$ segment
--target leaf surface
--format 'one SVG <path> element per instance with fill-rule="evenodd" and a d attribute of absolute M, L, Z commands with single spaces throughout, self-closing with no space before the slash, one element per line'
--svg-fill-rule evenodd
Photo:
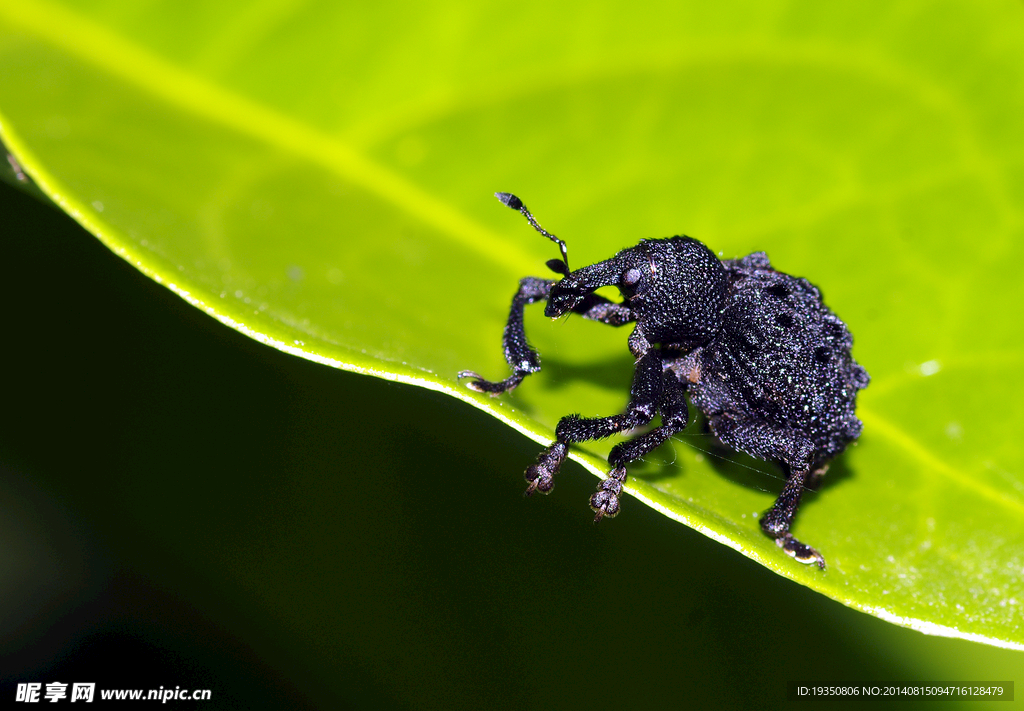
<path fill-rule="evenodd" d="M 658 510 L 841 602 L 916 629 L 1020 648 L 1024 535 L 1021 366 L 1024 346 L 1013 310 L 1023 297 L 1019 274 L 1024 178 L 1024 17 L 1020 3 L 860 3 L 854 8 L 783 2 L 735 2 L 712 11 L 690 4 L 636 13 L 610 4 L 578 10 L 523 3 L 510 12 L 461 5 L 342 7 L 328 2 L 100 3 L 27 1 L 0 5 L 0 129 L 4 141 L 46 193 L 126 260 L 222 322 L 274 347 L 333 366 L 440 390 L 485 410 L 541 443 L 563 413 L 608 414 L 623 407 L 632 367 L 623 332 L 574 319 L 551 324 L 531 310 L 526 327 L 546 366 L 509 397 L 477 396 L 455 381 L 461 368 L 504 378 L 500 333 L 517 279 L 543 270 L 556 250 L 490 196 L 495 189 L 516 191 L 546 226 L 567 241 L 573 266 L 596 262 L 641 239 L 686 232 L 729 258 L 764 249 L 778 268 L 815 281 L 855 335 L 855 354 L 874 379 L 859 400 L 865 435 L 834 466 L 822 491 L 806 496 L 794 533 L 826 553 L 828 573 L 796 565 L 761 534 L 756 521 L 782 487 L 777 468 L 739 456 L 722 458 L 694 427 L 633 472 L 629 491 Z M 602 475 L 607 443 L 574 454 L 585 467 Z M 496 475 L 516 477 L 526 464 L 496 458 Z"/>

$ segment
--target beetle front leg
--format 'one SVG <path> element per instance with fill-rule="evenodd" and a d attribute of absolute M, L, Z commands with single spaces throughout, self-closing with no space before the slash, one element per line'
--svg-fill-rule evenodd
<path fill-rule="evenodd" d="M 511 390 L 520 384 L 526 375 L 539 371 L 541 367 L 539 355 L 527 343 L 523 319 L 525 306 L 540 300 L 547 300 L 554 280 L 526 277 L 520 281 L 520 286 L 513 299 L 503 338 L 503 349 L 506 360 L 513 372 L 510 377 L 502 381 L 488 381 L 475 372 L 466 370 L 459 372 L 458 378 L 472 378 L 466 385 L 471 389 L 496 396 Z"/>
<path fill-rule="evenodd" d="M 571 310 L 586 319 L 617 327 L 635 321 L 635 315 L 632 310 L 624 304 L 614 302 L 595 294 L 590 294 L 578 305 Z"/>

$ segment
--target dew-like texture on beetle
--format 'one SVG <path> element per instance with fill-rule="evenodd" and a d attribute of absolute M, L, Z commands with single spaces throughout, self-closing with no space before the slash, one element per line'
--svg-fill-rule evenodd
<path fill-rule="evenodd" d="M 815 485 L 831 460 L 860 435 L 861 423 L 855 416 L 856 394 L 869 383 L 868 373 L 851 358 L 852 337 L 844 323 L 824 304 L 819 290 L 809 281 L 774 270 L 763 251 L 737 260 L 719 260 L 704 244 L 690 237 L 644 240 L 607 260 L 571 271 L 565 243 L 542 228 L 519 199 L 507 192 L 496 195 L 507 206 L 522 213 L 534 228 L 559 245 L 563 259 L 546 263 L 561 279 L 523 278 L 514 296 L 502 344 L 512 375 L 502 381 L 489 381 L 473 371 L 461 371 L 471 389 L 497 396 L 514 388 L 528 375 L 541 369 L 539 356 L 527 343 L 523 323 L 524 306 L 546 300 L 545 314 L 553 319 L 571 312 L 611 326 L 635 324 L 627 343 L 637 362 L 625 412 L 596 419 L 567 414 L 556 426 L 556 439 L 527 470 L 528 492 L 549 493 L 570 445 L 632 430 L 661 415 L 661 425 L 614 446 L 608 457 L 613 470 L 590 499 L 596 520 L 617 515 L 627 466 L 661 445 L 689 424 L 688 401 L 706 415 L 711 432 L 730 448 L 782 465 L 787 481 L 774 506 L 761 517 L 761 528 L 794 559 L 826 568 L 821 553 L 794 538 L 790 530 L 804 487 Z M 623 299 L 617 303 L 593 293 L 605 286 L 617 286 Z"/>
<path fill-rule="evenodd" d="M 773 270 L 765 253 L 756 253 L 742 259 L 723 262 L 731 284 L 720 333 L 701 349 L 697 360 L 706 376 L 689 386 L 690 401 L 708 417 L 713 433 L 726 445 L 759 458 L 813 471 L 840 452 L 861 433 L 861 424 L 855 415 L 855 392 L 868 384 L 867 373 L 851 357 L 852 338 L 845 324 L 822 302 L 819 290 L 806 280 Z"/>

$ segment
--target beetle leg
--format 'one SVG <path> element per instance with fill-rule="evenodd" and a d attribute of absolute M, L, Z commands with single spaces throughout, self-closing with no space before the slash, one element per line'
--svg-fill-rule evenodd
<path fill-rule="evenodd" d="M 535 491 L 545 494 L 550 493 L 554 486 L 554 477 L 560 468 L 566 457 L 568 449 L 567 443 L 557 441 L 541 452 L 536 462 L 528 467 L 524 475 L 528 485 L 525 495 L 529 496 Z"/>
<path fill-rule="evenodd" d="M 540 370 L 540 357 L 529 345 L 526 339 L 523 319 L 525 306 L 547 298 L 555 281 L 533 277 L 526 277 L 520 281 L 520 286 L 513 299 L 503 338 L 503 348 L 506 360 L 513 371 L 510 377 L 502 381 L 488 381 L 475 372 L 466 370 L 459 372 L 458 378 L 472 378 L 466 385 L 471 389 L 496 396 L 514 389 L 527 375 Z"/>
<path fill-rule="evenodd" d="M 614 517 L 620 509 L 619 496 L 626 479 L 626 465 L 641 458 L 663 444 L 673 435 L 685 429 L 689 421 L 689 414 L 685 396 L 686 389 L 683 383 L 679 381 L 671 371 L 667 370 L 663 374 L 663 391 L 659 407 L 662 418 L 662 425 L 650 431 L 615 446 L 610 453 L 608 459 L 613 468 L 608 478 L 600 483 L 597 492 L 591 497 L 590 504 L 595 513 L 595 522 L 600 521 L 602 517 Z"/>
<path fill-rule="evenodd" d="M 632 309 L 623 304 L 614 302 L 595 294 L 590 294 L 572 311 L 581 315 L 586 319 L 617 327 L 634 321 L 635 319 Z"/>
<path fill-rule="evenodd" d="M 661 399 L 663 370 L 661 352 L 645 339 L 636 328 L 630 338 L 631 348 L 638 357 L 631 390 L 631 399 L 624 413 L 607 417 L 585 418 L 575 415 L 569 415 L 562 418 L 556 428 L 556 442 L 540 454 L 536 463 L 527 469 L 525 477 L 529 483 L 527 494 L 537 491 L 548 493 L 554 486 L 553 478 L 564 461 L 569 444 L 608 437 L 614 434 L 641 426 L 649 422 L 657 412 L 657 406 Z"/>
<path fill-rule="evenodd" d="M 818 489 L 824 476 L 828 471 L 830 464 L 826 462 L 810 470 L 805 484 L 807 489 L 814 490 Z"/>
<path fill-rule="evenodd" d="M 785 486 L 771 509 L 763 515 L 760 522 L 763 530 L 775 539 L 777 545 L 799 562 L 810 564 L 815 563 L 823 570 L 827 567 L 823 556 L 815 549 L 799 541 L 789 532 L 809 474 L 807 467 L 789 472 Z"/>
<path fill-rule="evenodd" d="M 556 428 L 556 435 L 559 442 L 574 443 L 603 438 L 647 424 L 655 416 L 662 393 L 662 353 L 646 341 L 636 328 L 630 338 L 630 345 L 637 359 L 630 394 L 630 401 L 624 413 L 607 417 L 585 418 L 573 414 L 563 417 Z"/>
<path fill-rule="evenodd" d="M 525 376 L 540 370 L 540 357 L 527 343 L 523 319 L 525 306 L 548 298 L 554 281 L 532 277 L 521 279 L 519 288 L 513 299 L 503 338 L 503 348 L 506 359 L 513 372 L 510 377 L 502 381 L 488 381 L 474 371 L 465 370 L 458 373 L 458 378 L 471 378 L 467 385 L 470 389 L 495 395 L 510 391 L 520 384 Z M 590 293 L 572 310 L 587 319 L 614 326 L 620 326 L 635 320 L 632 311 L 629 307 Z"/>
<path fill-rule="evenodd" d="M 618 514 L 620 507 L 619 497 L 622 491 L 627 475 L 625 467 L 616 467 L 609 473 L 609 477 L 599 483 L 598 490 L 590 499 L 590 505 L 595 514 L 595 524 L 605 517 L 612 518 Z"/>

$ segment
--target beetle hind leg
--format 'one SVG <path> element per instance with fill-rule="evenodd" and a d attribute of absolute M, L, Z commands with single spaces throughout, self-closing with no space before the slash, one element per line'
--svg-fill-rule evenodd
<path fill-rule="evenodd" d="M 817 550 L 796 539 L 790 531 L 793 520 L 809 475 L 807 468 L 790 472 L 783 490 L 770 510 L 763 515 L 760 522 L 763 530 L 775 539 L 777 545 L 797 561 L 806 564 L 816 563 L 822 570 L 826 569 L 825 559 Z"/>

